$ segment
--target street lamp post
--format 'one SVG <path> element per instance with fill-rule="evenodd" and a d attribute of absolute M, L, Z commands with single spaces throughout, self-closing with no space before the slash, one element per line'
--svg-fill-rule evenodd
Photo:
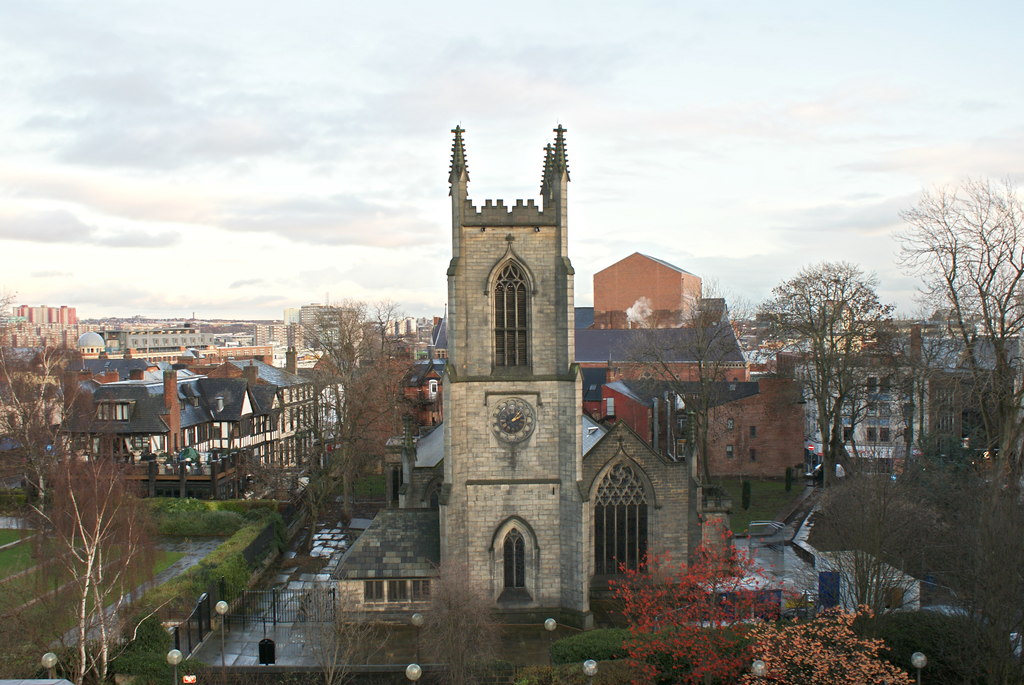
<path fill-rule="evenodd" d="M 406 678 L 410 681 L 414 682 L 419 680 L 422 674 L 422 667 L 416 663 L 411 663 L 406 667 L 405 672 Z"/>
<path fill-rule="evenodd" d="M 921 671 L 927 664 L 927 658 L 922 652 L 914 652 L 911 656 L 911 664 L 917 671 L 917 681 L 918 685 L 921 685 Z"/>
<path fill-rule="evenodd" d="M 221 634 L 221 658 L 222 676 L 224 676 L 226 667 L 225 664 L 225 633 L 226 627 L 225 616 L 228 612 L 229 606 L 227 602 L 223 600 L 219 600 L 214 607 L 216 612 L 221 618 L 220 632 Z"/>
<path fill-rule="evenodd" d="M 174 671 L 173 684 L 177 685 L 178 681 L 178 666 L 181 662 L 183 658 L 182 652 L 177 649 L 172 649 L 167 653 L 166 660 L 168 664 L 173 666 Z"/>
<path fill-rule="evenodd" d="M 547 632 L 552 634 L 549 640 L 549 665 L 553 665 L 553 657 L 551 653 L 551 648 L 554 639 L 553 632 L 557 627 L 557 623 L 555 619 L 551 618 L 547 618 L 544 622 L 544 627 Z"/>
<path fill-rule="evenodd" d="M 583 672 L 590 680 L 592 683 L 593 676 L 597 674 L 598 669 L 598 665 L 596 661 L 592 659 L 589 659 L 583 662 Z"/>
<path fill-rule="evenodd" d="M 47 669 L 48 673 L 50 679 L 56 679 L 55 668 L 58 658 L 53 652 L 48 652 L 41 656 L 40 662 L 43 668 Z"/>
<path fill-rule="evenodd" d="M 415 656 L 417 664 L 420 660 L 420 630 L 424 623 L 424 617 L 421 613 L 417 612 L 410 617 L 410 621 L 415 629 Z"/>

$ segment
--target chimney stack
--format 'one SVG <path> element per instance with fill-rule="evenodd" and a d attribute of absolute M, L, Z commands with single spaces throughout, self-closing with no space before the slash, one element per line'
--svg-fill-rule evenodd
<path fill-rule="evenodd" d="M 131 369 L 129 373 L 129 380 L 138 381 L 144 380 L 144 369 Z"/>
<path fill-rule="evenodd" d="M 247 385 L 251 387 L 256 385 L 258 380 L 258 369 L 254 364 L 250 364 L 243 367 L 243 375 L 247 383 Z"/>
<path fill-rule="evenodd" d="M 291 374 L 297 374 L 297 352 L 294 346 L 287 348 L 286 355 L 286 371 Z"/>
<path fill-rule="evenodd" d="M 168 427 L 167 451 L 172 454 L 177 452 L 179 448 L 181 426 L 180 407 L 177 389 L 177 370 L 164 370 L 163 375 L 163 393 L 166 416 L 165 421 Z"/>

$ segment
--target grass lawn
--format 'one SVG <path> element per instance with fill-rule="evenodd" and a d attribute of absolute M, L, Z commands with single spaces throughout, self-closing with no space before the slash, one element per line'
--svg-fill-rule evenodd
<path fill-rule="evenodd" d="M 10 543 L 21 538 L 23 533 L 22 529 L 0 529 L 0 546 Z"/>
<path fill-rule="evenodd" d="M 5 578 L 36 564 L 32 557 L 32 541 L 22 543 L 0 551 L 0 579 Z M 19 530 L 1 530 L 0 535 L 0 544 L 11 542 L 21 537 L 24 532 Z"/>
<path fill-rule="evenodd" d="M 154 571 L 154 575 L 158 574 L 176 562 L 184 556 L 183 552 L 168 551 L 164 550 L 159 550 L 157 553 Z"/>
<path fill-rule="evenodd" d="M 785 492 L 785 483 L 781 480 L 767 480 L 745 479 L 751 483 L 751 494 L 750 507 L 747 511 L 742 508 L 742 480 L 737 478 L 720 479 L 719 483 L 727 490 L 732 499 L 732 512 L 729 517 L 733 533 L 742 533 L 746 531 L 750 521 L 767 520 L 774 520 L 777 516 L 789 503 L 803 492 L 803 481 L 794 482 L 790 492 Z"/>

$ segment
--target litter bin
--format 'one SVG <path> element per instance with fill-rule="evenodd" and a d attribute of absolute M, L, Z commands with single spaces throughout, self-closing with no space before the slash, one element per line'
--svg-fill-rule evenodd
<path fill-rule="evenodd" d="M 258 649 L 259 663 L 262 665 L 272 665 L 276 663 L 275 652 L 275 641 L 269 638 L 263 638 L 258 644 Z"/>

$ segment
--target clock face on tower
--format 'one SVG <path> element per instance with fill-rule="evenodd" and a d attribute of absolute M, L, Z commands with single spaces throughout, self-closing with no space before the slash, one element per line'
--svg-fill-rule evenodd
<path fill-rule="evenodd" d="M 532 433 L 535 423 L 535 416 L 532 406 L 527 402 L 518 398 L 509 398 L 498 403 L 493 413 L 492 426 L 497 437 L 509 443 L 517 443 L 523 441 Z"/>

